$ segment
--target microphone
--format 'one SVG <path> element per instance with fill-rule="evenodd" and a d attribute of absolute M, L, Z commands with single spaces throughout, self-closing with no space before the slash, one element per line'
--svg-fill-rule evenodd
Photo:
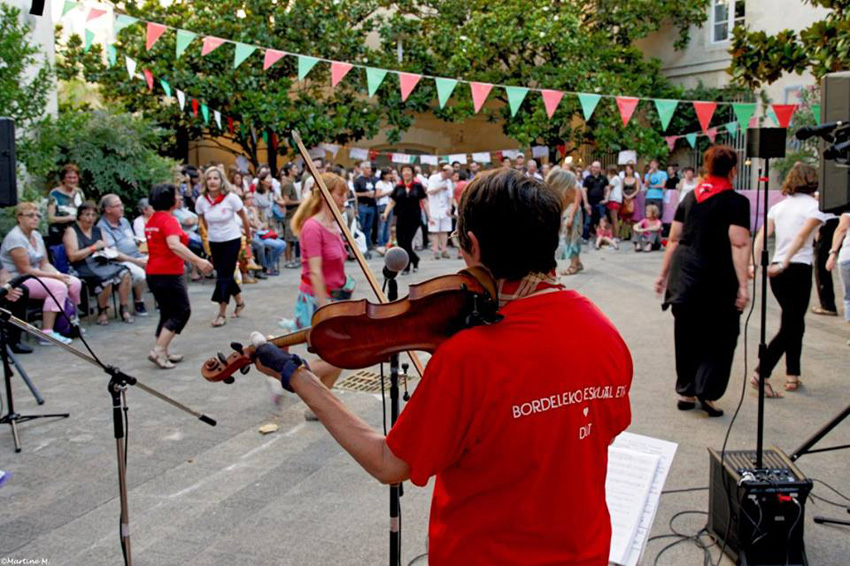
<path fill-rule="evenodd" d="M 841 127 L 847 124 L 847 122 L 841 121 L 837 121 L 814 126 L 808 126 L 801 128 L 796 132 L 795 136 L 798 140 L 803 141 L 815 136 L 826 138 L 830 134 L 836 129 Z"/>
<path fill-rule="evenodd" d="M 26 274 L 18 276 L 12 279 L 5 284 L 0 287 L 0 300 L 4 299 L 13 289 L 19 287 L 22 283 L 28 279 L 32 278 L 34 276 Z"/>
<path fill-rule="evenodd" d="M 404 270 L 409 265 L 409 257 L 406 251 L 399 247 L 393 247 L 386 252 L 385 259 L 385 265 L 383 269 L 383 274 L 386 279 L 394 279 L 398 273 Z"/>

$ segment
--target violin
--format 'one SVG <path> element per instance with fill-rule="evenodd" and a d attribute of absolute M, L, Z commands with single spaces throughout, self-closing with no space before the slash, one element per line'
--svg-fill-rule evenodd
<path fill-rule="evenodd" d="M 311 327 L 267 341 L 281 348 L 303 343 L 308 344 L 308 350 L 333 365 L 345 369 L 360 369 L 389 361 L 391 355 L 407 351 L 423 351 L 432 353 L 447 339 L 462 329 L 499 321 L 496 284 L 488 270 L 475 266 L 451 275 L 441 276 L 410 286 L 408 296 L 396 301 L 378 304 L 363 299 L 354 301 L 342 301 L 324 305 L 314 313 Z M 254 360 L 255 347 L 232 343 L 233 352 L 227 357 L 220 353 L 206 361 L 202 369 L 202 375 L 207 381 L 232 383 L 236 370 L 246 374 Z"/>

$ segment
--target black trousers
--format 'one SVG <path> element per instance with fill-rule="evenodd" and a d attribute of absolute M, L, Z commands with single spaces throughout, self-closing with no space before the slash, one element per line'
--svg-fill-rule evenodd
<path fill-rule="evenodd" d="M 209 242 L 212 263 L 216 272 L 216 285 L 211 300 L 217 303 L 229 303 L 230 297 L 240 294 L 241 290 L 234 279 L 235 271 L 241 246 L 241 237 L 227 242 Z"/>
<path fill-rule="evenodd" d="M 791 263 L 785 271 L 769 280 L 771 289 L 781 307 L 781 318 L 780 329 L 767 346 L 764 359 L 760 363 L 758 370 L 761 376 L 768 378 L 783 355 L 785 355 L 786 375 L 801 376 L 801 366 L 800 362 L 805 325 L 804 319 L 809 305 L 812 287 L 812 266 L 805 264 Z"/>
<path fill-rule="evenodd" d="M 414 251 L 412 243 L 415 235 L 420 226 L 420 221 L 418 218 L 412 219 L 397 217 L 396 222 L 396 236 L 398 245 L 407 252 L 410 260 L 409 266 L 418 267 L 420 257 Z M 425 244 L 427 247 L 427 239 Z"/>
<path fill-rule="evenodd" d="M 160 275 L 148 274 L 146 278 L 148 286 L 154 296 L 159 307 L 160 317 L 155 336 L 159 337 L 163 327 L 179 335 L 186 325 L 191 315 L 190 303 L 186 285 L 185 275 Z"/>
<path fill-rule="evenodd" d="M 732 365 L 740 331 L 740 313 L 732 304 L 727 308 L 718 308 L 712 309 L 699 306 L 681 305 L 673 305 L 676 366 L 677 375 L 676 390 L 680 395 L 708 401 L 716 401 L 724 395 L 729 381 Z"/>
<path fill-rule="evenodd" d="M 7 310 L 16 318 L 22 320 L 26 320 L 27 306 L 29 298 L 29 293 L 28 288 L 22 285 L 18 288 L 22 292 L 22 296 L 15 302 L 3 300 L 0 306 Z M 6 327 L 7 344 L 12 345 L 16 345 L 21 342 L 22 330 L 10 323 Z"/>
<path fill-rule="evenodd" d="M 814 245 L 815 279 L 817 292 L 821 308 L 828 311 L 837 312 L 833 280 L 832 273 L 826 270 L 826 265 L 832 244 L 834 233 L 840 221 L 838 217 L 825 222 L 820 228 L 818 238 Z"/>

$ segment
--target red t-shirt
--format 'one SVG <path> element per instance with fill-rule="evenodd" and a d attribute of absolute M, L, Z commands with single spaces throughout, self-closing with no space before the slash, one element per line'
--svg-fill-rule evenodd
<path fill-rule="evenodd" d="M 182 229 L 178 220 L 168 212 L 156 211 L 151 217 L 145 226 L 145 234 L 148 246 L 149 257 L 146 268 L 146 273 L 154 275 L 184 275 L 184 260 L 178 256 L 169 248 L 166 240 L 168 236 L 178 235 L 183 245 L 188 245 L 188 237 Z"/>
<path fill-rule="evenodd" d="M 539 565 L 608 566 L 611 526 L 605 498 L 608 447 L 613 438 L 627 427 L 631 418 L 628 393 L 633 373 L 630 352 L 614 326 L 588 299 L 573 291 L 559 291 L 513 301 L 501 309 L 506 318 L 497 324 L 462 331 L 441 345 L 429 362 L 425 375 L 387 439 L 391 451 L 410 466 L 410 481 L 422 487 L 436 474 L 429 528 L 429 563 L 433 565 Z"/>

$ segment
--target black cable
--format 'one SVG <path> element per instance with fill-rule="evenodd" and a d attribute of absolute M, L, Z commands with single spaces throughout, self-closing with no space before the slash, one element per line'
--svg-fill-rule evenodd
<path fill-rule="evenodd" d="M 843 499 L 850 503 L 850 497 L 845 496 L 845 495 L 827 483 L 819 479 L 815 478 L 809 478 L 814 482 L 820 483 Z"/>
<path fill-rule="evenodd" d="M 789 566 L 791 546 L 790 543 L 793 532 L 796 528 L 803 514 L 803 510 L 802 506 L 795 496 L 791 498 L 798 510 L 797 516 L 794 522 L 788 532 L 786 543 L 786 557 L 785 566 Z"/>
<path fill-rule="evenodd" d="M 422 559 L 428 557 L 428 554 L 429 553 L 425 552 L 413 558 L 408 564 L 408 566 L 413 566 L 413 564 Z"/>
<path fill-rule="evenodd" d="M 661 495 L 683 493 L 709 490 L 710 489 L 709 485 L 704 487 L 695 487 L 691 488 L 675 489 L 665 490 L 661 492 Z"/>
<path fill-rule="evenodd" d="M 386 437 L 388 435 L 387 424 L 387 414 L 386 401 L 385 384 L 384 369 L 384 365 L 382 362 L 380 365 L 381 391 L 382 405 L 382 420 L 384 436 Z"/>
<path fill-rule="evenodd" d="M 709 549 L 717 544 L 715 541 L 708 545 L 702 541 L 700 537 L 705 536 L 711 536 L 705 527 L 701 529 L 694 535 L 690 535 L 677 531 L 673 524 L 676 519 L 681 516 L 690 514 L 707 515 L 707 512 L 698 510 L 685 510 L 677 513 L 672 516 L 668 522 L 668 527 L 672 534 L 658 535 L 649 538 L 648 541 L 670 538 L 678 538 L 673 542 L 668 544 L 657 553 L 653 563 L 656 566 L 661 556 L 669 550 L 683 543 L 691 542 L 701 550 L 703 551 L 703 565 L 707 566 L 712 563 L 711 554 Z"/>

